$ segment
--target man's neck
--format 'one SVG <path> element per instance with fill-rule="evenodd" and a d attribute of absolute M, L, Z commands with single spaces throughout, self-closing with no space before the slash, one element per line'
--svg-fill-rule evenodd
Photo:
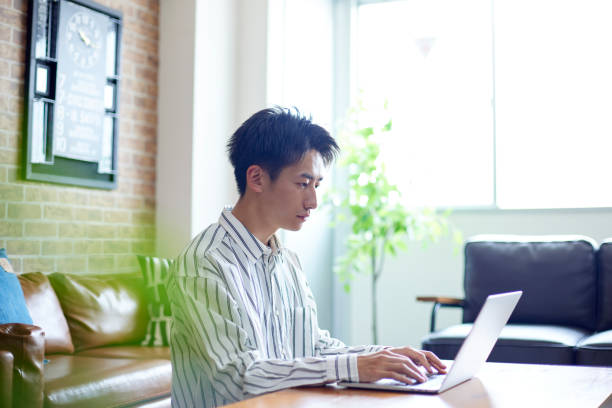
<path fill-rule="evenodd" d="M 268 225 L 267 220 L 261 215 L 265 213 L 265 209 L 261 209 L 259 203 L 253 201 L 243 196 L 238 201 L 232 210 L 232 214 L 260 241 L 269 247 L 269 242 L 273 234 L 276 232 L 277 228 Z"/>

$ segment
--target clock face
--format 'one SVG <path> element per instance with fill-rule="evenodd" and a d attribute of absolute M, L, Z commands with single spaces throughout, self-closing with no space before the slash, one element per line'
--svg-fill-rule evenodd
<path fill-rule="evenodd" d="M 66 30 L 66 39 L 68 43 L 68 50 L 74 62 L 79 66 L 84 69 L 93 67 L 98 61 L 100 57 L 102 41 L 103 40 L 102 31 L 93 18 L 87 13 L 82 11 L 78 11 L 69 18 Z"/>

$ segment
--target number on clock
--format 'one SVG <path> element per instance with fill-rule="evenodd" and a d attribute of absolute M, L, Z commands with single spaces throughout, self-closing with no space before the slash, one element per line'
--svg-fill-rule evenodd
<path fill-rule="evenodd" d="M 90 68 L 95 65 L 99 58 L 102 38 L 102 33 L 99 27 L 97 27 L 95 20 L 85 13 L 81 12 L 76 12 L 70 18 L 67 25 L 66 34 L 66 38 L 68 42 L 68 49 L 72 57 L 74 62 L 82 68 Z"/>

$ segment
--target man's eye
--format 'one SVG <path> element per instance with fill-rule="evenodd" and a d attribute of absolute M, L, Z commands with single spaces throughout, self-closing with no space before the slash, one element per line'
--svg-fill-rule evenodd
<path fill-rule="evenodd" d="M 306 188 L 308 187 L 308 183 L 299 183 L 299 186 L 302 188 Z"/>

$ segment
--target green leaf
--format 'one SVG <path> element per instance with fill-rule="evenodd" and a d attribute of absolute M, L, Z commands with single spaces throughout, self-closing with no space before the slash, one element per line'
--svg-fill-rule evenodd
<path fill-rule="evenodd" d="M 390 120 L 384 125 L 383 130 L 384 131 L 391 131 L 392 127 L 392 120 Z"/>
<path fill-rule="evenodd" d="M 365 138 L 367 138 L 373 134 L 374 132 L 373 128 L 371 127 L 366 127 L 368 128 L 364 128 L 357 131 L 357 133 Z"/>
<path fill-rule="evenodd" d="M 398 240 L 395 244 L 397 248 L 404 251 L 407 250 L 407 246 L 405 242 L 402 240 Z"/>

